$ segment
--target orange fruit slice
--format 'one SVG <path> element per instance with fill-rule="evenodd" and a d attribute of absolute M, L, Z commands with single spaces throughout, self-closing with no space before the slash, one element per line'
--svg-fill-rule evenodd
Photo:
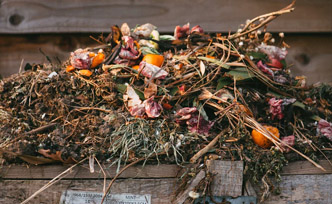
<path fill-rule="evenodd" d="M 273 144 L 273 143 L 270 139 L 266 138 L 263 134 L 254 129 L 253 131 L 252 129 L 252 138 L 254 142 L 254 143 L 263 148 L 270 148 Z M 279 132 L 279 131 L 276 127 L 265 125 L 263 125 L 270 133 L 278 138 L 280 137 Z"/>

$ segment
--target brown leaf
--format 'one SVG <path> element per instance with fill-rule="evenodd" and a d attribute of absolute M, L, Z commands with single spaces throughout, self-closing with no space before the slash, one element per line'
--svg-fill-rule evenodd
<path fill-rule="evenodd" d="M 149 85 L 146 89 L 145 87 L 144 93 L 144 97 L 147 98 L 151 98 L 149 97 L 153 96 L 157 94 L 157 85 L 153 83 L 149 83 Z"/>

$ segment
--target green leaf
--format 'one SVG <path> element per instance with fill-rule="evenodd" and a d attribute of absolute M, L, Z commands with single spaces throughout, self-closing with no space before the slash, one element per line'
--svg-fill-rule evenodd
<path fill-rule="evenodd" d="M 230 67 L 230 66 L 216 59 L 214 59 L 206 57 L 196 57 L 199 59 L 215 64 L 222 67 L 226 69 L 229 69 Z"/>
<path fill-rule="evenodd" d="M 134 87 L 134 89 L 136 93 L 139 97 L 141 100 L 145 100 L 144 93 L 138 89 L 135 89 Z"/>
<path fill-rule="evenodd" d="M 123 84 L 116 84 L 116 88 L 119 92 L 124 93 L 126 92 L 127 88 L 127 86 Z"/>
<path fill-rule="evenodd" d="M 250 57 L 251 55 L 253 59 L 258 59 L 262 60 L 267 58 L 267 55 L 261 52 L 249 52 L 248 54 Z"/>
<path fill-rule="evenodd" d="M 175 87 L 171 89 L 169 94 L 172 96 L 173 96 L 180 90 L 176 87 Z"/>
<path fill-rule="evenodd" d="M 242 67 L 239 67 L 235 68 L 227 73 L 225 74 L 231 75 L 234 79 L 239 80 L 243 80 L 250 79 L 254 78 L 254 75 L 251 75 L 246 68 Z"/>
<path fill-rule="evenodd" d="M 160 54 L 155 48 L 149 47 L 143 46 L 145 47 L 141 47 L 140 50 L 141 51 L 143 55 L 152 54 L 156 54 L 160 55 Z"/>
<path fill-rule="evenodd" d="M 219 79 L 217 85 L 216 89 L 217 91 L 219 90 L 225 86 L 230 84 L 234 81 L 230 78 L 228 77 L 223 77 Z"/>
<path fill-rule="evenodd" d="M 306 108 L 305 104 L 302 103 L 298 101 L 295 101 L 292 105 L 300 108 L 304 110 L 305 110 L 305 106 Z"/>
<path fill-rule="evenodd" d="M 312 115 L 310 118 L 317 121 L 320 121 L 322 119 L 320 117 L 316 115 Z"/>
<path fill-rule="evenodd" d="M 175 40 L 175 37 L 171 35 L 160 35 L 159 38 L 159 40 Z"/>

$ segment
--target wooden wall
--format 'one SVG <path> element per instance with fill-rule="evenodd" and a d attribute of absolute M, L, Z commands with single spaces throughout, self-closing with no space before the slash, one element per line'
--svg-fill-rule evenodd
<path fill-rule="evenodd" d="M 108 33 L 110 25 L 127 22 L 132 26 L 149 22 L 157 26 L 160 32 L 173 32 L 175 26 L 189 22 L 193 25 L 199 24 L 208 32 L 227 32 L 237 30 L 239 25 L 249 19 L 265 13 L 277 10 L 289 4 L 292 0 L 239 0 L 235 1 L 229 0 L 121 0 L 100 0 L 96 1 L 88 0 L 72 1 L 60 0 L 56 1 L 48 0 L 0 0 L 0 75 L 5 76 L 18 72 L 21 63 L 42 63 L 47 59 L 40 53 L 39 48 L 47 55 L 53 58 L 57 57 L 61 60 L 67 59 L 70 51 L 80 47 L 92 46 L 96 43 L 89 37 L 90 33 L 97 37 L 100 32 Z M 288 62 L 293 64 L 292 70 L 295 75 L 306 75 L 310 83 L 321 81 L 326 82 L 332 81 L 332 64 L 331 60 L 332 52 L 330 48 L 332 44 L 332 0 L 297 0 L 295 11 L 278 18 L 269 25 L 269 30 L 275 33 L 286 32 L 286 42 L 292 46 L 289 50 Z"/>
<path fill-rule="evenodd" d="M 293 204 L 297 203 L 308 204 L 330 204 L 332 200 L 331 188 L 332 178 L 332 168 L 328 161 L 321 161 L 320 164 L 327 170 L 324 172 L 306 161 L 297 161 L 289 164 L 283 171 L 280 186 L 280 195 L 272 195 L 265 203 L 268 204 Z M 111 190 L 112 193 L 151 194 L 152 199 L 152 203 L 161 204 L 171 203 L 176 189 L 179 183 L 178 177 L 183 174 L 180 173 L 181 168 L 175 165 L 146 165 L 142 170 L 142 166 L 134 166 L 127 169 L 116 181 Z M 42 165 L 29 167 L 12 165 L 0 168 L 0 203 L 20 203 L 42 187 L 42 186 L 68 168 L 67 166 L 53 165 L 48 166 Z M 95 173 L 89 173 L 89 166 L 80 166 L 73 169 L 69 175 L 34 198 L 30 203 L 59 203 L 61 193 L 71 190 L 80 191 L 89 191 L 102 192 L 104 182 L 102 173 L 99 167 L 95 167 Z M 243 191 L 243 195 L 259 197 L 261 191 L 258 185 L 247 185 Z M 106 187 L 115 175 L 116 168 L 103 168 L 107 176 Z M 227 173 L 223 172 L 223 176 L 228 175 Z"/>

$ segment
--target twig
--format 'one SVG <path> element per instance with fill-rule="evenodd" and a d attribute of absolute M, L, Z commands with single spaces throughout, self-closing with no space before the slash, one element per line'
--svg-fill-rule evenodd
<path fill-rule="evenodd" d="M 193 190 L 200 182 L 201 180 L 205 178 L 205 174 L 204 170 L 201 170 L 196 176 L 193 180 L 189 186 L 185 191 L 180 194 L 182 195 L 177 196 L 176 200 L 171 203 L 177 204 L 181 204 L 184 203 L 184 202 L 188 197 L 189 192 Z"/>
<path fill-rule="evenodd" d="M 52 123 L 45 125 L 37 128 L 25 133 L 26 135 L 38 133 L 44 131 L 53 127 L 57 125 L 57 123 Z"/>
<path fill-rule="evenodd" d="M 99 166 L 104 176 L 103 192 L 105 195 L 106 189 L 106 174 L 102 167 L 100 163 L 96 157 L 94 157 L 94 158 Z"/>
<path fill-rule="evenodd" d="M 194 155 L 190 160 L 191 163 L 195 163 L 200 157 L 206 153 L 216 144 L 220 137 L 224 135 L 228 130 L 229 129 L 225 129 L 219 133 L 210 143 Z"/>

